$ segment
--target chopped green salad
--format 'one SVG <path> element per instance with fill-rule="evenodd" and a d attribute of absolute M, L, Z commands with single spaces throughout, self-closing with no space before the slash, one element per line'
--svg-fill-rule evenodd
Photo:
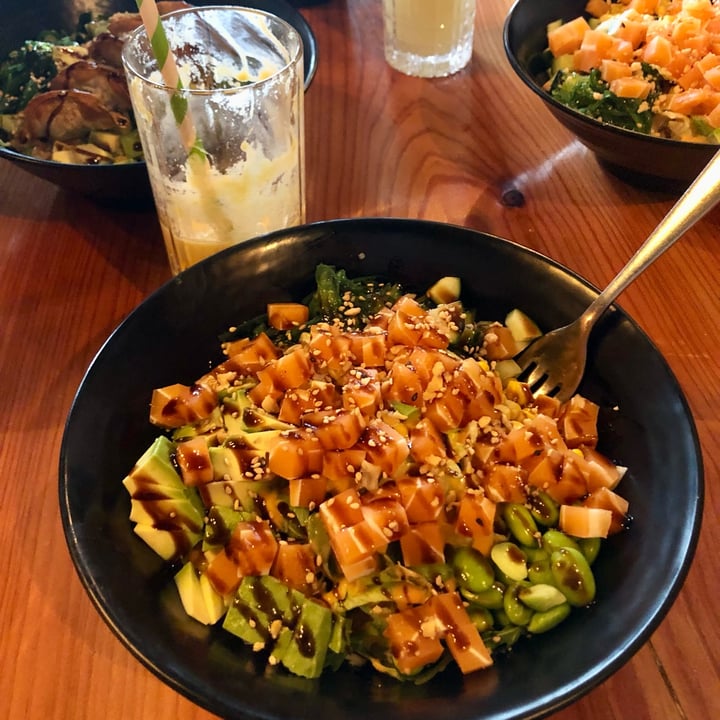
<path fill-rule="evenodd" d="M 536 61 L 549 78 L 543 87 L 559 102 L 604 123 L 654 136 L 698 143 L 718 144 L 720 139 L 720 5 L 710 0 L 588 0 L 583 14 L 573 18 L 556 20 L 547 26 L 547 48 Z"/>
<path fill-rule="evenodd" d="M 258 653 L 266 664 L 311 679 L 348 663 L 365 664 L 396 679 L 422 683 L 453 663 L 464 674 L 490 667 L 497 653 L 524 638 L 545 633 L 595 600 L 596 586 L 592 566 L 604 538 L 623 529 L 629 504 L 615 491 L 625 471 L 597 451 L 597 405 L 578 395 L 563 404 L 550 397 L 534 397 L 519 377 L 513 356 L 540 333 L 534 322 L 518 309 L 510 312 L 503 322 L 481 321 L 460 300 L 460 279 L 442 278 L 420 297 L 394 283 L 348 278 L 345 272 L 322 264 L 317 269 L 317 290 L 304 302 L 271 302 L 261 323 L 232 329 L 221 344 L 227 359 L 189 385 L 178 383 L 153 390 L 149 420 L 163 431 L 124 478 L 135 533 L 172 566 L 179 597 L 187 614 L 200 624 L 218 625 Z"/>
<path fill-rule="evenodd" d="M 620 97 L 611 90 L 609 83 L 602 79 L 600 70 L 595 68 L 588 73 L 579 73 L 573 70 L 559 69 L 554 75 L 549 87 L 550 94 L 561 103 L 598 120 L 615 126 L 648 134 L 652 129 L 654 114 L 652 108 L 666 84 L 655 68 L 643 62 L 641 75 L 652 82 L 652 91 L 644 98 Z"/>

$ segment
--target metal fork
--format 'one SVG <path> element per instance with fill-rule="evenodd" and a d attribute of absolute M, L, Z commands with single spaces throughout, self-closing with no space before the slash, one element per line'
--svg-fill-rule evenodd
<path fill-rule="evenodd" d="M 574 394 L 580 384 L 585 368 L 589 335 L 597 320 L 621 293 L 651 264 L 676 242 L 687 230 L 704 216 L 720 199 L 720 151 L 718 151 L 642 245 L 604 290 L 574 322 L 549 332 L 536 340 L 514 358 L 521 369 L 520 379 L 528 383 L 533 394 L 552 395 L 564 402 Z"/>

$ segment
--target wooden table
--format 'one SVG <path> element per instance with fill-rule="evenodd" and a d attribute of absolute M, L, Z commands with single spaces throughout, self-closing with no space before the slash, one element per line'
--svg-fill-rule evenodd
<path fill-rule="evenodd" d="M 102 720 L 208 719 L 209 715 L 161 683 L 121 645 L 92 606 L 75 573 L 65 546 L 58 510 L 57 466 L 64 421 L 85 369 L 116 324 L 170 276 L 153 210 L 112 210 L 64 192 L 2 160 L 0 164 L 0 566 L 4 589 L 0 595 L 0 717 L 21 720 Z M 511 0 L 479 1 L 475 50 L 471 65 L 453 78 L 431 81 L 409 78 L 393 71 L 383 62 L 380 0 L 335 0 L 303 10 L 318 37 L 319 69 L 306 98 L 308 221 L 363 215 L 413 217 L 452 222 L 501 235 L 553 257 L 603 287 L 672 205 L 674 197 L 634 188 L 606 173 L 513 75 L 502 50 L 502 24 Z M 585 698 L 553 716 L 559 720 L 629 718 L 704 720 L 720 717 L 720 572 L 718 565 L 720 498 L 720 210 L 712 212 L 625 293 L 620 302 L 658 345 L 686 392 L 702 440 L 707 482 L 705 520 L 696 557 L 683 589 L 664 622 L 628 664 Z"/>

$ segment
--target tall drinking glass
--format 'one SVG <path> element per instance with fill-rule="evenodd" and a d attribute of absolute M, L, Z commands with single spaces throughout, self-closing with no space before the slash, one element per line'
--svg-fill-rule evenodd
<path fill-rule="evenodd" d="M 177 273 L 216 251 L 260 234 L 305 222 L 303 109 L 304 95 L 302 40 L 294 28 L 276 16 L 260 11 L 234 7 L 203 7 L 171 13 L 161 19 L 178 66 L 183 90 L 165 85 L 144 28 L 135 31 L 124 44 L 123 61 L 158 215 L 172 272 Z M 182 139 L 178 123 L 178 108 L 187 109 L 185 115 L 195 140 L 191 145 Z"/>
<path fill-rule="evenodd" d="M 405 74 L 424 77 L 439 77 L 453 74 L 466 66 L 472 55 L 476 0 L 383 0 L 385 58 L 390 65 Z"/>

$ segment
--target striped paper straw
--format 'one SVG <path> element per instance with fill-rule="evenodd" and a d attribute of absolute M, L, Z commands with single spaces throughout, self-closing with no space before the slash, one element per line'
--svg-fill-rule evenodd
<path fill-rule="evenodd" d="M 168 39 L 160 19 L 159 13 L 155 0 L 136 0 L 137 5 L 140 15 L 165 84 L 169 87 L 182 92 L 183 86 L 174 55 L 171 51 Z M 182 142 L 190 154 L 197 152 L 203 153 L 189 110 L 188 101 L 180 92 L 175 92 L 170 101 L 172 111 L 178 126 Z"/>
<path fill-rule="evenodd" d="M 194 123 L 192 121 L 188 101 L 182 94 L 183 86 L 178 70 L 176 61 L 169 44 L 165 30 L 160 20 L 159 12 L 155 0 L 135 0 L 154 55 L 162 75 L 165 85 L 176 90 L 170 101 L 172 111 L 179 129 L 181 140 L 188 153 L 188 165 L 193 167 L 199 179 L 201 205 L 207 221 L 214 229 L 219 239 L 232 232 L 233 224 L 219 204 L 211 182 L 209 182 L 210 168 L 209 158 L 203 147 L 202 140 L 197 135 Z"/>

